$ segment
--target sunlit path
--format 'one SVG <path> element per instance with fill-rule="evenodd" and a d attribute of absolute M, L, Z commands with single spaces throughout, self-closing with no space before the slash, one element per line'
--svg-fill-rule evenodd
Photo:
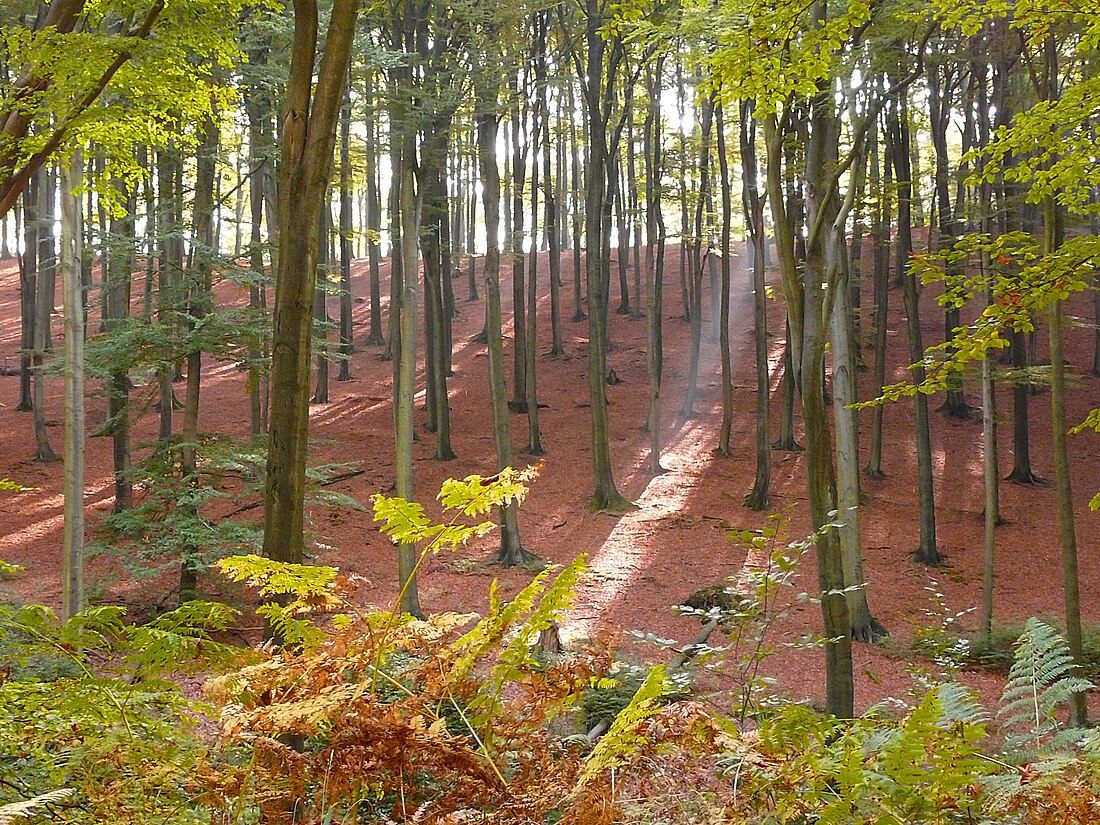
<path fill-rule="evenodd" d="M 601 547 L 590 555 L 587 571 L 580 583 L 575 600 L 576 607 L 562 622 L 565 638 L 583 638 L 591 636 L 599 626 L 606 612 L 621 598 L 632 580 L 642 574 L 658 550 L 657 543 L 668 539 L 652 528 L 654 522 L 680 514 L 697 480 L 707 472 L 713 459 L 714 434 L 710 416 L 700 416 L 687 422 L 663 452 L 662 463 L 669 471 L 652 479 L 636 502 L 638 509 L 624 514 Z"/>

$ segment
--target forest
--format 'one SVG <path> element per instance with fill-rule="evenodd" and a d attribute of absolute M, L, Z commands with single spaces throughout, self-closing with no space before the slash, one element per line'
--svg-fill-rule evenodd
<path fill-rule="evenodd" d="M 1093 681 L 1100 678 L 1100 282 L 1100 7 L 1095 0 L 288 0 L 6 0 L 0 21 L 0 823 L 124 823 L 1091 823 L 1100 821 L 1100 744 Z"/>

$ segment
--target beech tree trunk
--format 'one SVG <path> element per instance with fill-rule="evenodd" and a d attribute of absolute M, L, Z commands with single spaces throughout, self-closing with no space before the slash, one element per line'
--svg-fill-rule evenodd
<path fill-rule="evenodd" d="M 358 11 L 356 0 L 334 0 L 323 55 L 313 83 L 318 42 L 318 12 L 316 0 L 294 0 L 294 32 L 283 129 L 278 211 L 280 247 L 272 333 L 272 394 L 280 400 L 271 409 L 265 500 L 264 555 L 275 560 L 301 563 L 304 553 L 304 507 L 307 452 L 312 304 L 316 283 L 317 225 L 332 165 L 337 126 Z"/>
<path fill-rule="evenodd" d="M 83 566 L 85 521 L 84 501 L 85 452 L 84 355 L 84 316 L 81 262 L 82 233 L 79 198 L 73 196 L 73 184 L 81 180 L 81 160 L 79 150 L 60 172 L 62 301 L 63 308 L 65 357 L 64 362 L 65 400 L 63 528 L 62 575 L 62 621 L 67 620 L 84 608 Z"/>

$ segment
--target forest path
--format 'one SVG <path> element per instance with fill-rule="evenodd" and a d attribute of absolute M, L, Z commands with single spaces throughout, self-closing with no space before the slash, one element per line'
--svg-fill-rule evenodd
<path fill-rule="evenodd" d="M 680 390 L 686 382 L 676 382 L 674 390 L 666 377 L 663 416 L 665 421 L 675 420 L 675 428 L 663 445 L 661 461 L 667 472 L 651 478 L 641 494 L 635 498 L 636 509 L 614 516 L 616 523 L 604 542 L 589 554 L 588 567 L 577 588 L 573 607 L 562 620 L 562 634 L 567 640 L 591 638 L 600 627 L 622 625 L 615 613 L 615 605 L 653 598 L 644 591 L 655 590 L 672 606 L 691 591 L 679 592 L 680 582 L 660 578 L 660 571 L 667 568 L 667 557 L 673 556 L 680 565 L 698 549 L 690 543 L 691 534 L 678 528 L 709 518 L 724 529 L 725 521 L 698 513 L 692 503 L 696 486 L 706 476 L 715 474 L 713 465 L 720 460 L 716 451 L 722 419 L 721 358 L 717 337 L 709 335 L 708 296 L 704 296 L 703 336 L 700 351 L 699 378 L 694 417 L 684 418 L 681 413 L 684 397 Z M 729 323 L 732 379 L 738 391 L 754 383 L 753 332 L 753 293 L 746 273 L 738 270 L 732 279 Z M 743 413 L 733 421 L 736 441 L 746 443 L 745 431 L 753 426 Z M 649 460 L 645 451 L 635 457 L 635 467 L 644 468 Z M 741 558 L 730 572 L 736 573 L 745 560 Z"/>

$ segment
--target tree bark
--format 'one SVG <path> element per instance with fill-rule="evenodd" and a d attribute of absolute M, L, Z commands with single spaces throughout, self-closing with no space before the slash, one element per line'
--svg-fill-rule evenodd
<path fill-rule="evenodd" d="M 313 86 L 319 17 L 315 0 L 294 0 L 294 30 L 290 73 L 286 90 L 287 112 L 283 125 L 278 214 L 280 245 L 272 338 L 272 392 L 280 401 L 271 409 L 265 500 L 264 555 L 275 560 L 300 563 L 304 554 L 304 504 L 308 433 L 309 367 L 313 295 L 315 291 L 318 219 L 332 165 L 337 125 L 358 11 L 357 0 L 334 0 L 325 47 Z"/>

